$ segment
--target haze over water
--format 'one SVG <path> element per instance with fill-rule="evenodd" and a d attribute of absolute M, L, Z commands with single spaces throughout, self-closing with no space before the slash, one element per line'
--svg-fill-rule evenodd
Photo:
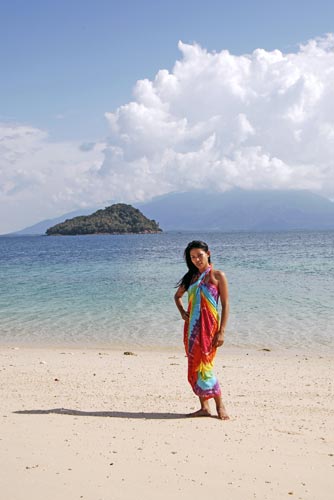
<path fill-rule="evenodd" d="M 268 347 L 333 349 L 334 303 L 334 232 L 212 233 L 169 232 L 150 235 L 114 235 L 63 237 L 0 237 L 0 344 L 19 345 L 85 345 L 113 347 L 182 347 L 182 323 L 173 299 L 176 283 L 186 271 L 183 255 L 184 248 L 191 239 L 202 239 L 209 244 L 214 266 L 224 271 L 229 281 L 231 309 L 226 336 L 226 345 Z"/>

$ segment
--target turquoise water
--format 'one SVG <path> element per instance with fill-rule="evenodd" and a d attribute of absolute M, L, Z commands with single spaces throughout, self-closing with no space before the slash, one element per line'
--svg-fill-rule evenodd
<path fill-rule="evenodd" d="M 176 283 L 186 270 L 183 260 L 183 249 L 191 239 L 204 239 L 210 246 L 215 267 L 225 270 L 230 286 L 231 312 L 227 330 L 226 345 L 269 347 L 314 347 L 333 348 L 334 304 L 334 232 L 238 233 L 186 233 L 171 232 L 154 235 L 114 235 L 63 237 L 0 237 L 0 343 L 13 345 L 26 344 L 86 345 L 142 347 L 182 346 L 182 322 L 173 302 Z"/>

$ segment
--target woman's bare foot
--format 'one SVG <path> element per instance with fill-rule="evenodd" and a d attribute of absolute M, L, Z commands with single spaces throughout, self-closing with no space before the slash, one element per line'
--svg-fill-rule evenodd
<path fill-rule="evenodd" d="M 223 420 L 229 420 L 230 418 L 227 413 L 225 408 L 224 405 L 220 405 L 222 406 L 217 407 L 217 413 L 218 419 Z"/>
<path fill-rule="evenodd" d="M 211 417 L 210 409 L 202 408 L 192 413 L 187 414 L 186 417 Z"/>

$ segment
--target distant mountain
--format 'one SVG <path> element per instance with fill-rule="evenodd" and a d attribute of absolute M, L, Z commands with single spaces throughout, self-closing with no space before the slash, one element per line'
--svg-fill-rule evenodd
<path fill-rule="evenodd" d="M 197 191 L 181 193 L 174 193 L 155 198 L 148 202 L 132 204 L 144 212 L 147 217 L 159 221 L 159 226 L 165 230 L 207 230 L 236 231 L 240 230 L 253 231 L 308 229 L 334 229 L 334 203 L 323 197 L 307 191 L 291 190 L 267 191 L 248 191 L 236 189 L 223 193 L 212 193 L 205 191 Z M 74 211 L 53 219 L 45 220 L 12 234 L 15 235 L 44 234 L 48 228 L 67 219 L 95 212 L 94 208 Z"/>
<path fill-rule="evenodd" d="M 143 215 L 140 210 L 130 205 L 118 203 L 97 211 L 90 215 L 80 216 L 72 218 L 48 228 L 46 232 L 47 235 L 75 235 L 98 234 L 113 234 L 136 233 L 155 233 L 162 232 L 155 220 L 150 220 Z"/>
<path fill-rule="evenodd" d="M 334 229 L 334 204 L 328 199 L 310 192 L 301 190 L 249 191 L 235 189 L 224 193 L 210 193 L 206 191 L 198 191 L 168 194 L 136 206 L 144 210 L 147 216 L 156 218 L 165 230 L 191 230 L 252 231 L 309 229 Z"/>

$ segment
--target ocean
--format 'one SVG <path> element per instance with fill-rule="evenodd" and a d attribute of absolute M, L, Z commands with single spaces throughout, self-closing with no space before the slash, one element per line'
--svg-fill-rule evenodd
<path fill-rule="evenodd" d="M 231 233 L 175 232 L 141 235 L 110 235 L 53 237 L 40 236 L 0 237 L 0 344 L 13 346 L 28 345 L 80 346 L 136 348 L 170 348 L 182 346 L 182 321 L 174 303 L 175 285 L 186 271 L 182 250 L 192 239 L 201 239 L 209 243 L 214 267 L 224 271 L 229 283 L 231 310 L 226 332 L 226 346 L 266 348 L 334 350 L 334 231 L 295 232 Z"/>

